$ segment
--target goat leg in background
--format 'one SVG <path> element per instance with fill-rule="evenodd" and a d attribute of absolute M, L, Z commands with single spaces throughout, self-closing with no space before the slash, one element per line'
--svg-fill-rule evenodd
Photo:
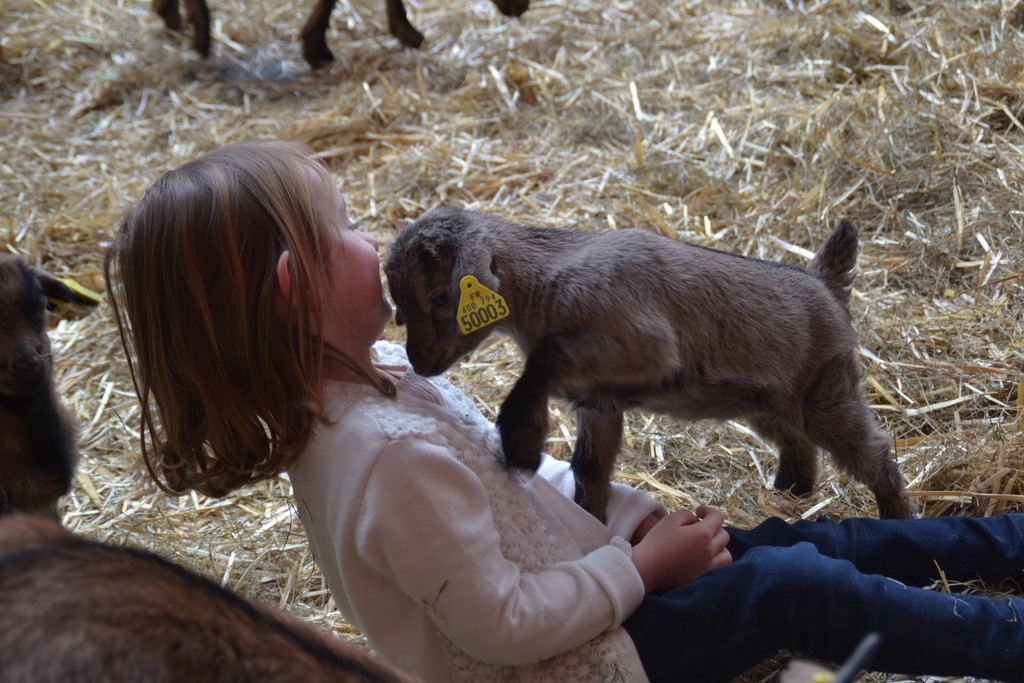
<path fill-rule="evenodd" d="M 318 68 L 334 60 L 334 56 L 328 47 L 326 41 L 326 33 L 329 27 L 330 17 L 337 0 L 318 0 L 300 33 L 303 44 L 303 55 L 306 62 L 314 69 Z"/>
<path fill-rule="evenodd" d="M 612 470 L 621 444 L 623 417 L 622 411 L 607 411 L 581 405 L 577 409 L 577 438 L 572 457 L 572 468 L 576 485 L 574 501 L 603 523 L 606 522 L 606 510 L 610 492 L 610 482 L 612 478 Z"/>
<path fill-rule="evenodd" d="M 301 32 L 303 47 L 303 55 L 310 67 L 316 69 L 334 60 L 334 55 L 327 46 L 326 33 L 329 27 L 330 17 L 337 0 L 317 0 L 315 5 Z M 424 37 L 409 21 L 402 0 L 385 0 L 389 31 L 406 47 L 417 48 L 422 44 Z"/>
<path fill-rule="evenodd" d="M 206 0 L 185 0 L 186 14 L 188 22 L 194 27 L 193 46 L 196 51 L 205 58 L 209 56 L 211 48 L 211 32 L 210 15 Z"/>
<path fill-rule="evenodd" d="M 186 15 L 183 23 L 179 7 L 179 0 L 153 0 L 152 5 L 153 12 L 160 16 L 168 30 L 176 32 L 181 32 L 185 26 L 192 25 L 194 30 L 192 41 L 193 49 L 205 58 L 209 56 L 211 44 L 210 29 L 210 16 L 206 0 L 184 0 Z"/>
<path fill-rule="evenodd" d="M 181 27 L 181 16 L 180 14 L 178 0 L 153 0 L 152 5 L 152 10 L 163 19 L 166 28 L 172 31 L 180 31 Z"/>
<path fill-rule="evenodd" d="M 507 16 L 520 17 L 528 8 L 531 0 L 492 0 L 501 13 Z"/>
<path fill-rule="evenodd" d="M 417 48 L 422 44 L 424 37 L 408 20 L 402 0 L 385 0 L 390 33 L 396 37 L 402 45 L 412 48 Z"/>

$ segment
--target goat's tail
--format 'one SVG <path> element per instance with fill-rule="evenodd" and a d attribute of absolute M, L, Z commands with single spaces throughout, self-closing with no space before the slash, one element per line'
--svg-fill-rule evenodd
<path fill-rule="evenodd" d="M 857 230 L 850 221 L 843 219 L 815 256 L 807 268 L 808 272 L 821 279 L 837 299 L 844 304 L 848 302 L 853 279 L 853 269 L 857 258 L 858 237 Z"/>

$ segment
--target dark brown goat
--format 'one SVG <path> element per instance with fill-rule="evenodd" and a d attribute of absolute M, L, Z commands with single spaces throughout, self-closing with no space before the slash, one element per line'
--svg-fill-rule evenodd
<path fill-rule="evenodd" d="M 45 327 L 45 312 L 50 298 L 73 303 L 92 304 L 48 272 L 28 265 L 22 258 L 9 254 L 0 254 L 0 509 L 42 513 L 57 517 L 56 501 L 69 490 L 77 460 L 76 439 L 76 423 L 57 396 L 53 383 L 53 364 L 48 336 Z"/>
<path fill-rule="evenodd" d="M 312 68 L 318 68 L 333 60 L 334 56 L 327 46 L 326 33 L 336 0 L 316 0 L 314 7 L 301 32 L 304 58 Z M 192 42 L 194 49 L 204 57 L 209 55 L 211 45 L 210 30 L 210 15 L 206 0 L 182 0 L 185 8 L 186 23 L 192 25 L 194 30 Z M 389 30 L 404 46 L 418 48 L 425 38 L 409 21 L 402 0 L 385 0 Z M 179 9 L 179 0 L 153 0 L 153 9 L 163 20 L 168 29 L 176 31 L 182 29 L 182 19 Z M 530 0 L 492 0 L 498 8 L 506 16 L 521 16 L 528 8 Z"/>
<path fill-rule="evenodd" d="M 146 681 L 152 683 L 252 682 L 275 683 L 411 683 L 412 679 L 375 659 L 359 647 L 345 643 L 281 611 L 245 600 L 220 586 L 148 552 L 108 546 L 75 537 L 50 519 L 13 513 L 0 520 L 0 681 L 72 681 L 83 682 Z"/>
<path fill-rule="evenodd" d="M 407 322 L 407 352 L 418 374 L 437 375 L 478 346 L 494 329 L 508 333 L 527 356 L 523 373 L 502 404 L 497 421 L 507 462 L 514 467 L 536 469 L 548 428 L 548 396 L 566 397 L 575 407 L 579 432 L 572 459 L 577 502 L 603 520 L 612 470 L 620 446 L 623 412 L 636 407 L 687 419 L 746 417 L 756 432 L 779 447 L 780 460 L 774 486 L 806 495 L 816 486 L 819 446 L 829 451 L 840 466 L 872 489 L 882 517 L 909 517 L 901 476 L 890 454 L 890 439 L 879 427 L 864 397 L 847 302 L 857 247 L 857 231 L 847 222 L 841 223 L 806 270 L 702 248 L 639 229 L 597 233 L 524 227 L 493 216 L 452 208 L 431 210 L 402 232 L 390 246 L 385 269 L 400 322 Z M 476 310 L 459 311 L 467 282 L 480 297 Z"/>

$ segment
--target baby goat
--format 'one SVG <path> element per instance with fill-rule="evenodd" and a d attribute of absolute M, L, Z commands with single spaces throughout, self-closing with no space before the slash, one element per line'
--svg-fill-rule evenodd
<path fill-rule="evenodd" d="M 315 69 L 333 60 L 334 56 L 327 46 L 326 36 L 330 17 L 337 0 L 316 0 L 312 11 L 301 32 L 303 44 L 303 55 L 308 64 Z M 182 0 L 185 6 L 186 20 L 194 29 L 192 44 L 194 49 L 204 57 L 209 55 L 211 43 L 210 32 L 210 15 L 206 0 Z M 425 37 L 409 22 L 402 0 L 385 0 L 389 30 L 404 46 L 415 48 L 420 46 Z M 179 0 L 152 0 L 153 11 L 161 17 L 169 30 L 178 31 L 182 26 L 182 18 L 179 9 Z M 530 0 L 492 0 L 498 9 L 507 16 L 521 16 L 528 8 Z"/>
<path fill-rule="evenodd" d="M 598 233 L 524 227 L 492 216 L 453 208 L 433 209 L 403 231 L 392 243 L 385 268 L 399 323 L 407 325 L 407 353 L 416 373 L 436 376 L 479 345 L 495 328 L 509 333 L 527 356 L 523 373 L 502 404 L 497 421 L 507 462 L 513 467 L 535 469 L 548 430 L 547 401 L 551 394 L 567 398 L 577 411 L 578 436 L 572 458 L 578 504 L 603 520 L 614 461 L 620 446 L 624 410 L 641 408 L 686 419 L 745 417 L 757 433 L 778 447 L 780 459 L 774 485 L 802 495 L 812 491 L 818 476 L 817 446 L 829 450 L 839 465 L 874 491 L 881 517 L 909 517 L 910 508 L 901 494 L 904 482 L 890 455 L 890 439 L 878 426 L 862 392 L 853 330 L 847 306 L 857 245 L 856 229 L 843 220 L 806 270 L 720 252 L 635 229 Z"/>
<path fill-rule="evenodd" d="M 36 516 L 15 514 L 0 518 L 0 673 L 0 681 L 133 681 L 170 682 L 363 683 L 411 683 L 412 679 L 383 664 L 355 645 L 347 644 L 283 612 L 244 599 L 214 583 L 147 552 L 103 545 L 72 536 L 55 522 Z"/>
<path fill-rule="evenodd" d="M 57 396 L 53 383 L 53 366 L 49 340 L 45 327 L 45 310 L 49 305 L 48 298 L 75 303 L 92 304 L 48 272 L 28 265 L 22 258 L 9 254 L 0 254 L 0 511 L 17 510 L 57 516 L 56 501 L 69 491 L 77 458 L 75 422 Z"/>

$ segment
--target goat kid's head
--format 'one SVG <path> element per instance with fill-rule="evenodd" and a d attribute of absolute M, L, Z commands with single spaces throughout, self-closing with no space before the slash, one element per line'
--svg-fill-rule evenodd
<path fill-rule="evenodd" d="M 50 380 L 52 369 L 50 345 L 45 326 L 45 310 L 53 307 L 49 298 L 78 303 L 80 297 L 59 279 L 44 270 L 28 265 L 22 258 L 11 254 L 0 254 L 0 397 L 14 397 L 29 396 L 44 388 Z"/>
<path fill-rule="evenodd" d="M 396 322 L 407 329 L 407 354 L 415 371 L 424 376 L 439 375 L 478 346 L 491 333 L 492 327 L 484 327 L 463 335 L 456 318 L 461 294 L 460 284 L 464 276 L 472 275 L 485 287 L 495 292 L 499 291 L 500 281 L 495 273 L 493 254 L 485 221 L 479 220 L 477 214 L 451 207 L 442 207 L 430 211 L 405 229 L 392 243 L 384 266 L 390 292 L 396 306 Z"/>

